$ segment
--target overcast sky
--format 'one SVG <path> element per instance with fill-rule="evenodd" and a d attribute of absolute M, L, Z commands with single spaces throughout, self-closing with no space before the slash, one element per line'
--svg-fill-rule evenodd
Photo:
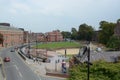
<path fill-rule="evenodd" d="M 0 0 L 0 22 L 6 22 L 10 23 L 16 27 L 20 28 L 24 28 L 26 30 L 34 32 L 46 32 L 58 29 L 61 31 L 71 31 L 72 26 L 73 27 L 77 29 L 78 29 L 79 25 L 85 23 L 92 26 L 96 29 L 100 28 L 99 27 L 99 22 L 103 20 L 110 22 L 116 22 L 118 18 L 119 20 L 120 18 L 120 0 Z"/>

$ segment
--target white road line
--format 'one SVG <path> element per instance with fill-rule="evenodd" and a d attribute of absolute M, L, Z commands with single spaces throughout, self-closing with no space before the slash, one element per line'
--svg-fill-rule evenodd
<path fill-rule="evenodd" d="M 18 67 L 15 65 L 14 65 L 17 70 L 19 71 Z"/>
<path fill-rule="evenodd" d="M 20 77 L 24 78 L 23 77 L 22 74 L 19 72 Z"/>
<path fill-rule="evenodd" d="M 23 77 L 17 66 L 18 65 L 14 65 L 18 71 L 18 72 L 20 76 L 20 77 L 24 78 Z"/>

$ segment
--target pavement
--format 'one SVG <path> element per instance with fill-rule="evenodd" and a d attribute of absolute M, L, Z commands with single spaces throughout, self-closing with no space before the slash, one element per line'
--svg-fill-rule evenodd
<path fill-rule="evenodd" d="M 62 60 L 68 59 L 66 58 L 65 57 L 60 55 L 55 55 L 57 54 L 53 51 L 47 51 L 47 54 L 50 54 L 47 56 L 51 55 L 50 56 L 52 55 L 52 57 L 48 57 L 49 61 L 49 62 L 34 61 L 34 60 L 27 58 L 26 57 L 26 62 L 31 69 L 39 76 L 48 77 L 52 77 L 57 79 L 55 80 L 63 80 L 67 78 L 68 76 L 67 74 L 67 77 L 61 75 L 65 75 L 66 74 L 62 73 L 61 66 Z M 70 64 L 66 63 L 67 65 L 67 70 L 69 66 L 69 65 Z M 24 48 L 23 50 L 25 50 Z"/>
<path fill-rule="evenodd" d="M 3 72 L 1 67 L 2 67 L 0 63 L 0 80 L 4 80 Z"/>

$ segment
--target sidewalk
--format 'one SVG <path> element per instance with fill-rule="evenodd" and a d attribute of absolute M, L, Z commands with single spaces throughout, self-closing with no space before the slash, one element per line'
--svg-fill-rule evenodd
<path fill-rule="evenodd" d="M 30 66 L 30 67 L 37 75 L 45 77 L 57 77 L 59 79 L 65 80 L 64 79 L 67 77 L 63 76 L 60 75 L 64 75 L 61 70 L 61 62 L 63 58 L 60 58 L 62 59 L 58 62 L 60 63 L 55 63 L 54 61 L 58 60 L 58 57 L 54 56 L 53 58 L 52 56 L 50 63 L 45 63 L 37 61 L 34 62 L 33 60 L 27 58 L 26 60 L 26 64 L 27 62 L 28 66 Z M 68 67 L 69 67 L 68 63 L 67 66 Z"/>
<path fill-rule="evenodd" d="M 33 71 L 39 75 L 44 75 L 42 76 L 46 75 L 46 71 L 44 63 L 40 62 L 39 63 L 37 62 L 33 62 L 33 60 L 27 59 L 26 61 L 29 66 L 30 66 Z"/>

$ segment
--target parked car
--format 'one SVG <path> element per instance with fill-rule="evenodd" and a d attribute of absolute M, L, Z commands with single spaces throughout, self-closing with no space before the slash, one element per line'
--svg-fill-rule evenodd
<path fill-rule="evenodd" d="M 13 49 L 11 49 L 11 52 L 15 52 L 15 50 Z"/>
<path fill-rule="evenodd" d="M 10 57 L 5 57 L 4 60 L 4 62 L 10 62 Z"/>

